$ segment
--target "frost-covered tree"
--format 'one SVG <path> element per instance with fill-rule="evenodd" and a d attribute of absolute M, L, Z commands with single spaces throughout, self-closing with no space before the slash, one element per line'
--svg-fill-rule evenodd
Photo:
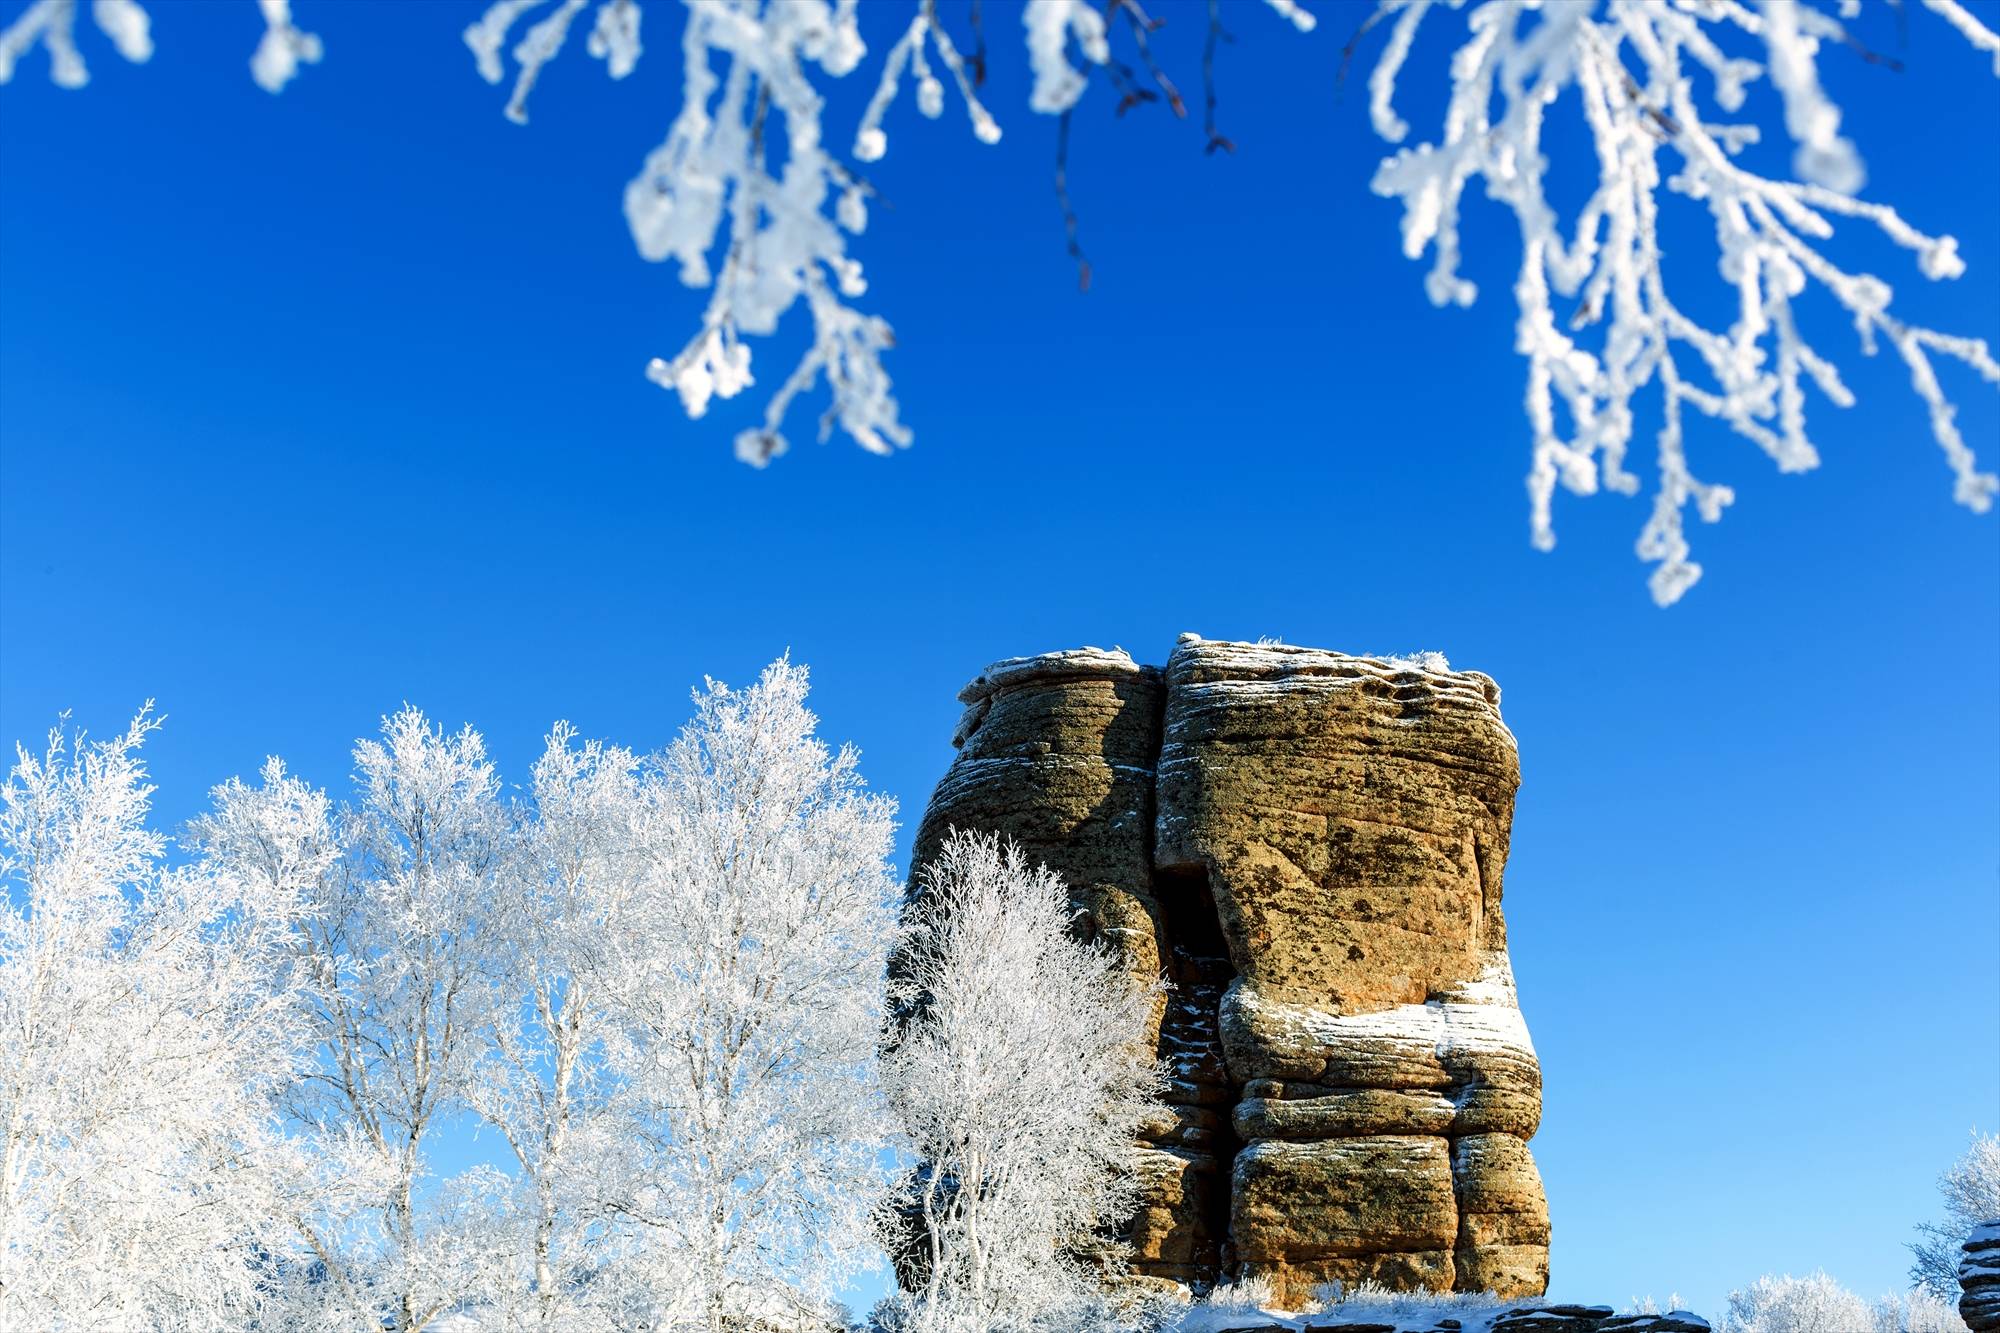
<path fill-rule="evenodd" d="M 426 1141 L 439 1127 L 470 1111 L 502 1001 L 504 896 L 510 885 L 513 828 L 480 736 L 469 729 L 448 735 L 408 706 L 383 721 L 380 739 L 360 741 L 354 752 L 359 799 L 336 815 L 319 795 L 271 763 L 256 787 L 233 781 L 216 792 L 216 812 L 198 827 L 212 855 L 243 879 L 267 878 L 292 860 L 306 861 L 305 912 L 291 942 L 304 983 L 301 998 L 317 1049 L 286 1098 L 295 1125 L 341 1187 L 296 1219 L 317 1263 L 293 1294 L 328 1324 L 381 1321 L 409 1333 L 483 1293 L 490 1256 L 502 1246 L 495 1203 L 506 1183 L 484 1172 L 440 1182 L 426 1160 Z M 296 851 L 267 852 L 272 828 L 285 828 Z"/>
<path fill-rule="evenodd" d="M 613 1202 L 617 1216 L 649 1236 L 645 1253 L 673 1270 L 647 1282 L 675 1303 L 660 1315 L 720 1333 L 736 1318 L 818 1315 L 870 1252 L 869 1220 L 888 1183 L 882 1152 L 889 1129 L 875 1071 L 886 961 L 895 933 L 895 886 L 886 862 L 894 829 L 892 800 L 865 791 L 851 747 L 832 752 L 816 737 L 805 669 L 781 659 L 741 691 L 713 682 L 696 694 L 697 716 L 642 776 L 630 841 L 639 880 L 608 943 L 605 974 L 624 1031 L 609 1059 L 637 1103 L 638 1130 L 627 1146 L 630 1194 Z"/>
<path fill-rule="evenodd" d="M 912 1232 L 889 1240 L 903 1255 L 907 1289 L 891 1317 L 920 1333 L 980 1333 L 1067 1318 L 1096 1297 L 1102 1268 L 1083 1256 L 1097 1230 L 1121 1217 L 1135 1189 L 1130 1162 L 1139 1125 L 1154 1108 L 1162 1077 L 1146 1040 L 1153 997 L 1104 946 L 1072 935 L 1075 913 L 1061 879 L 997 837 L 954 830 L 920 875 L 896 969 L 898 1026 L 884 1058 L 884 1079 L 917 1167 L 889 1226 Z"/>
<path fill-rule="evenodd" d="M 1688 424 L 1706 418 L 1755 445 L 1786 473 L 1817 466 L 1807 404 L 1851 405 L 1855 399 L 1810 328 L 1820 310 L 1853 327 L 1864 354 L 1884 347 L 1903 364 L 1964 507 L 1985 513 L 1999 485 L 1963 437 L 1940 372 L 1953 366 L 2000 384 L 2000 367 L 1983 341 L 1917 325 L 1896 312 L 1891 283 L 1849 264 L 1841 228 L 1907 252 L 1921 278 L 1948 281 L 1965 271 L 1953 237 L 1922 231 L 1888 205 L 1863 198 L 1865 166 L 1819 73 L 1825 57 L 1894 63 L 1867 48 L 1868 15 L 1901 8 L 1877 0 L 1485 0 L 1478 4 L 1375 0 L 1341 57 L 1341 66 L 1384 32 L 1367 84 L 1370 122 L 1386 142 L 1411 137 L 1395 102 L 1425 67 L 1423 31 L 1451 12 L 1463 28 L 1430 57 L 1450 95 L 1438 136 L 1382 160 L 1371 188 L 1403 202 L 1403 252 L 1433 257 L 1423 288 L 1437 305 L 1471 304 L 1477 289 L 1463 275 L 1462 198 L 1474 182 L 1514 215 L 1516 350 L 1526 358 L 1531 538 L 1553 547 L 1555 491 L 1639 493 L 1643 481 L 1626 463 L 1643 426 L 1652 434 L 1651 511 L 1636 542 L 1658 603 L 1672 604 L 1701 576 L 1686 534 L 1687 513 L 1715 521 L 1734 493 L 1695 464 Z M 737 456 L 761 466 L 788 449 L 784 423 L 797 399 L 823 382 L 830 400 L 819 424 L 879 453 L 910 443 L 882 358 L 894 340 L 887 320 L 858 308 L 867 284 L 851 246 L 867 225 L 872 187 L 859 168 L 888 153 L 887 115 L 907 85 L 922 116 L 940 118 L 954 89 L 976 145 L 999 140 L 1002 120 L 981 98 L 988 50 L 982 5 L 905 0 L 892 41 L 870 62 L 855 0 L 687 0 L 680 36 L 681 110 L 625 189 L 625 214 L 637 249 L 710 293 L 692 339 L 646 368 L 694 416 L 753 385 L 751 344 L 803 303 L 813 333 L 802 359 L 774 382 L 761 425 L 737 437 Z M 1153 49 L 1158 23 L 1137 0 L 1031 0 L 1018 8 L 1034 113 L 1058 117 L 1056 192 L 1071 249 L 1087 278 L 1065 171 L 1071 123 L 1093 81 L 1108 83 L 1118 111 L 1156 101 L 1185 116 L 1188 104 Z M 594 0 L 492 0 L 463 34 L 480 77 L 497 84 L 515 70 L 505 114 L 524 123 L 530 91 Z M 86 78 L 74 35 L 80 0 L 35 0 L 0 33 L 0 83 L 35 44 L 46 48 L 55 82 L 78 87 Z M 321 52 L 318 39 L 293 26 L 288 0 L 259 0 L 268 28 L 251 67 L 273 92 Z M 615 79 L 631 74 L 643 53 L 638 0 L 596 0 L 585 45 Z M 150 56 L 150 23 L 138 0 L 92 0 L 93 22 L 128 60 Z M 1209 0 L 1202 67 L 1205 148 L 1232 149 L 1216 125 L 1218 45 L 1229 37 L 1220 0 Z M 1683 204 L 1713 232 L 1714 254 L 1666 265 L 1662 218 Z M 1957 0 L 1921 0 L 1921 7 L 2000 68 L 2000 37 Z M 826 124 L 824 86 L 863 71 L 875 89 L 853 127 Z M 1303 34 L 1318 26 L 1304 0 L 1267 0 L 1263 8 Z M 1588 153 L 1551 160 L 1562 115 L 1579 121 Z M 1718 273 L 1731 317 L 1705 323 L 1699 282 Z M 1564 177 L 1590 185 L 1579 208 L 1562 207 Z"/>
<path fill-rule="evenodd" d="M 1866 1302 L 1821 1271 L 1803 1277 L 1766 1275 L 1744 1288 L 1733 1290 L 1728 1294 L 1728 1308 L 1720 1326 L 1724 1333 L 1852 1333 L 1875 1328 L 1875 1317 Z"/>
<path fill-rule="evenodd" d="M 605 969 L 643 864 L 631 843 L 637 762 L 629 750 L 579 738 L 564 722 L 553 729 L 532 776 L 529 804 L 518 813 L 515 844 L 491 924 L 497 938 L 502 995 L 469 1099 L 485 1124 L 508 1144 L 519 1173 L 502 1207 L 503 1223 L 481 1299 L 482 1312 L 511 1329 L 611 1328 L 622 1314 L 649 1306 L 648 1294 L 631 1281 L 639 1249 L 606 1205 L 630 1194 L 624 1163 L 639 1125 L 629 1088 L 605 1060 L 620 1020 L 606 986 Z"/>
<path fill-rule="evenodd" d="M 144 711 L 123 733 L 98 742 L 56 728 L 40 755 L 21 749 L 0 798 L 0 1077 L 0 1328 L 237 1330 L 265 1314 L 271 1276 L 293 1248 L 287 1219 L 301 1204 L 311 1180 L 281 1131 L 275 1103 L 308 1039 L 286 986 L 288 946 L 316 866 L 298 862 L 263 880 L 240 879 L 203 862 L 164 869 L 165 839 L 146 826 L 151 791 L 138 750 L 156 721 Z"/>
<path fill-rule="evenodd" d="M 1950 1304 L 1922 1288 L 1870 1302 L 1848 1290 L 1822 1271 L 1803 1277 L 1766 1275 L 1748 1286 L 1728 1293 L 1728 1308 L 1719 1326 L 1720 1333 L 1965 1333 L 1966 1326 Z"/>
<path fill-rule="evenodd" d="M 1908 1245 L 1914 1258 L 1909 1275 L 1913 1284 L 1955 1304 L 1960 1292 L 1958 1269 L 1963 1244 L 1974 1227 L 2000 1217 L 2000 1134 L 1974 1134 L 1968 1151 L 1938 1178 L 1944 1206 L 1944 1218 L 1918 1225 L 1920 1239 Z"/>
<path fill-rule="evenodd" d="M 190 830 L 185 865 L 164 870 L 137 749 L 154 724 L 146 715 L 115 740 L 86 745 L 58 730 L 42 756 L 20 755 L 0 809 L 0 1132 L 0 1326 L 350 1330 L 355 1328 L 724 1329 L 750 1318 L 789 1328 L 832 1309 L 831 1295 L 869 1252 L 872 1214 L 888 1186 L 888 1118 L 874 1073 L 896 896 L 887 865 L 894 803 L 864 791 L 852 749 L 832 753 L 815 738 L 805 670 L 782 660 L 742 692 L 711 683 L 681 738 L 654 761 L 555 726 L 524 797 L 507 799 L 476 731 L 446 732 L 406 706 L 355 748 L 355 798 L 341 807 L 270 760 L 255 783 L 225 782 Z M 476 1124 L 498 1136 L 512 1162 L 444 1176 L 429 1159 L 440 1132 L 459 1137 Z"/>

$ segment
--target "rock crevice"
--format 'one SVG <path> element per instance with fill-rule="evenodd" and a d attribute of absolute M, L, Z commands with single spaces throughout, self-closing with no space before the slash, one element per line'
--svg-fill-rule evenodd
<path fill-rule="evenodd" d="M 1540 1069 L 1516 1004 L 1500 898 L 1519 765 L 1492 680 L 1475 672 L 1278 645 L 1210 642 L 1184 635 L 1163 669 L 1140 665 L 1124 652 L 1083 649 L 996 662 L 963 690 L 957 757 L 926 809 L 915 847 L 920 867 L 953 826 L 1001 832 L 1065 877 L 1088 929 L 1115 946 L 1136 974 L 1166 982 L 1153 1027 L 1170 1079 L 1168 1111 L 1146 1129 L 1135 1159 L 1144 1198 L 1127 1231 L 1132 1272 L 1141 1278 L 1200 1287 L 1230 1276 L 1264 1275 L 1292 1295 L 1332 1280 L 1531 1296 L 1546 1289 L 1548 1222 L 1542 1187 L 1526 1145 L 1540 1118 Z"/>

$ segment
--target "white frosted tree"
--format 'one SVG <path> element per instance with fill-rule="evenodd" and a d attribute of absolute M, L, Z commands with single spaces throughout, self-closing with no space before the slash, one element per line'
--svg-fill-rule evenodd
<path fill-rule="evenodd" d="M 1526 358 L 1531 541 L 1553 547 L 1555 492 L 1636 494 L 1647 487 L 1626 463 L 1643 428 L 1652 435 L 1650 510 L 1636 541 L 1656 602 L 1671 605 L 1701 577 L 1687 534 L 1687 513 L 1714 522 L 1735 496 L 1696 462 L 1688 425 L 1706 418 L 1757 447 L 1784 473 L 1818 466 L 1808 402 L 1850 407 L 1855 397 L 1810 327 L 1824 316 L 1853 327 L 1864 355 L 1885 348 L 1902 364 L 1952 476 L 1956 502 L 1986 513 L 2000 484 L 1963 437 L 1941 371 L 2000 384 L 2000 367 L 1983 341 L 1914 324 L 1897 312 L 1890 282 L 1850 265 L 1848 231 L 1908 257 L 1924 280 L 1954 280 L 1966 269 L 1952 237 L 1921 230 L 1889 205 L 1863 198 L 1864 160 L 1819 72 L 1825 57 L 1890 63 L 1863 43 L 1868 16 L 1902 8 L 1880 0 L 1482 0 L 1377 0 L 1373 7 L 1324 10 L 1360 20 L 1340 65 L 1385 30 L 1366 88 L 1373 129 L 1394 145 L 1411 137 L 1395 100 L 1422 71 L 1423 30 L 1458 15 L 1449 58 L 1430 57 L 1449 96 L 1438 136 L 1382 160 L 1371 188 L 1403 202 L 1402 250 L 1433 258 L 1422 287 L 1436 305 L 1470 305 L 1461 201 L 1474 182 L 1513 215 L 1515 350 Z M 753 385 L 751 340 L 771 334 L 803 302 L 812 333 L 803 357 L 774 383 L 760 425 L 737 436 L 737 456 L 759 467 L 788 450 L 784 424 L 798 398 L 824 383 L 829 401 L 819 424 L 881 454 L 910 443 L 882 357 L 895 341 L 888 321 L 857 306 L 867 284 L 852 246 L 867 226 L 873 188 L 858 168 L 888 152 L 887 116 L 907 84 L 920 115 L 939 119 L 954 89 L 976 145 L 999 141 L 1002 121 L 981 98 L 988 50 L 980 5 L 902 0 L 880 61 L 868 61 L 857 0 L 686 0 L 680 39 L 681 109 L 624 191 L 625 216 L 638 251 L 709 294 L 692 339 L 645 370 L 695 417 Z M 1184 116 L 1189 107 L 1155 50 L 1156 21 L 1138 0 L 1025 0 L 1018 9 L 1034 113 L 1057 117 L 1055 191 L 1071 252 L 1088 280 L 1065 170 L 1072 120 L 1094 80 L 1110 84 L 1117 112 L 1155 101 Z M 479 76 L 497 84 L 515 70 L 505 114 L 525 123 L 530 92 L 594 0 L 491 0 L 463 33 Z M 86 81 L 74 34 L 80 0 L 35 0 L 0 32 L 0 83 L 38 43 L 59 85 Z M 638 0 L 596 0 L 585 45 L 615 79 L 632 74 L 643 53 Z M 319 40 L 293 26 L 288 0 L 259 0 L 268 28 L 251 67 L 274 92 L 319 52 Z M 93 22 L 128 60 L 150 56 L 150 23 L 138 0 L 92 0 Z M 1234 148 L 1215 123 L 1224 6 L 1209 0 L 1202 64 L 1205 150 Z M 2000 69 L 2000 37 L 1958 0 L 1920 0 L 1921 8 Z M 1713 254 L 1667 265 L 1662 219 L 1682 204 L 1713 235 Z M 826 125 L 824 86 L 862 71 L 875 87 L 855 126 Z M 1319 27 L 1305 0 L 1267 0 L 1261 8 L 1301 34 Z M 1705 323 L 1698 279 L 1716 274 L 1731 317 Z M 1593 184 L 1578 208 L 1561 206 L 1564 177 Z M 1584 133 L 1548 129 L 1567 109 Z"/>
<path fill-rule="evenodd" d="M 851 748 L 832 753 L 815 738 L 804 669 L 781 660 L 745 691 L 709 684 L 694 723 L 655 761 L 554 727 L 524 799 L 506 800 L 477 732 L 446 733 L 406 706 L 355 748 L 355 802 L 341 808 L 270 760 L 255 783 L 226 782 L 190 830 L 185 864 L 165 870 L 137 751 L 153 721 L 89 745 L 56 731 L 43 755 L 20 754 L 0 809 L 0 1133 L 0 1326 L 300 1329 L 708 1329 L 819 1317 L 870 1250 L 870 1218 L 889 1185 L 887 1117 L 876 1076 L 886 961 L 895 933 L 891 801 L 865 792 Z M 441 1134 L 460 1140 L 477 1123 L 499 1136 L 513 1161 L 446 1175 L 430 1159 Z"/>
<path fill-rule="evenodd" d="M 202 863 L 163 869 L 164 838 L 146 826 L 151 791 L 138 750 L 157 723 L 145 712 L 123 733 L 98 742 L 56 728 L 39 756 L 22 748 L 0 797 L 0 1060 L 0 1328 L 220 1330 L 249 1327 L 266 1313 L 272 1284 L 293 1248 L 287 1217 L 305 1201 L 311 1178 L 281 1131 L 275 1103 L 308 1039 L 288 987 L 287 951 L 315 866 L 305 861 L 259 882 L 233 877 Z"/>
<path fill-rule="evenodd" d="M 606 1062 L 621 1019 L 607 988 L 606 964 L 622 948 L 614 934 L 627 927 L 626 909 L 639 885 L 643 862 L 632 842 L 638 763 L 629 750 L 579 738 L 567 723 L 556 725 L 532 774 L 531 805 L 522 812 L 504 895 L 495 904 L 493 925 L 502 951 L 503 1002 L 496 1004 L 490 1041 L 468 1097 L 482 1120 L 507 1143 L 518 1168 L 482 1301 L 482 1312 L 510 1329 L 606 1329 L 653 1305 L 648 1287 L 635 1281 L 643 1248 L 610 1207 L 633 1194 L 628 1163 L 641 1122 L 627 1083 Z"/>
<path fill-rule="evenodd" d="M 1944 1206 L 1943 1218 L 1918 1225 L 1919 1239 L 1909 1245 L 1913 1258 L 1910 1275 L 1912 1283 L 1940 1298 L 1955 1302 L 1961 1290 L 1958 1275 L 1962 1246 L 1974 1227 L 2000 1218 L 2000 1134 L 1974 1134 L 1967 1152 L 1940 1176 L 1938 1183 Z"/>
<path fill-rule="evenodd" d="M 307 909 L 291 942 L 307 986 L 303 998 L 317 1052 L 290 1090 L 287 1109 L 339 1188 L 298 1221 L 319 1265 L 292 1293 L 329 1326 L 380 1321 L 406 1333 L 423 1327 L 487 1290 L 490 1256 L 505 1243 L 498 1222 L 505 1182 L 481 1171 L 439 1181 L 426 1159 L 426 1139 L 469 1110 L 501 1002 L 504 943 L 498 918 L 511 867 L 512 820 L 480 737 L 469 729 L 448 735 L 407 706 L 383 722 L 380 740 L 362 740 L 354 751 L 359 801 L 335 816 L 317 795 L 272 763 L 257 788 L 234 782 L 216 791 L 216 813 L 201 825 L 203 840 L 239 877 L 266 876 L 261 828 L 304 827 L 300 843 L 326 846 L 304 891 Z"/>
<path fill-rule="evenodd" d="M 1100 1228 L 1119 1222 L 1136 1186 L 1130 1163 L 1139 1126 L 1155 1105 L 1162 1077 L 1146 1040 L 1154 996 L 1104 947 L 1073 936 L 1075 910 L 1059 877 L 1030 863 L 1013 843 L 961 830 L 951 834 L 919 875 L 896 968 L 899 1026 L 884 1057 L 884 1077 L 916 1167 L 891 1222 L 890 1248 L 902 1253 L 906 1288 L 891 1318 L 920 1333 L 985 1333 L 1071 1319 L 1098 1296 L 1103 1261 L 1086 1257 Z"/>
<path fill-rule="evenodd" d="M 642 1263 L 669 1263 L 672 1276 L 645 1279 L 670 1305 L 657 1315 L 719 1333 L 739 1320 L 822 1316 L 843 1281 L 870 1253 L 868 1220 L 887 1186 L 887 1118 L 874 1072 L 886 960 L 894 935 L 895 886 L 886 861 L 894 828 L 892 800 L 865 792 L 852 748 L 832 752 L 816 738 L 805 669 L 781 659 L 741 691 L 713 682 L 696 694 L 697 716 L 642 776 L 631 841 L 639 879 L 610 943 L 605 974 L 624 1032 L 609 1059 L 638 1105 L 627 1196 L 613 1204 L 618 1218 L 647 1234 Z"/>
<path fill-rule="evenodd" d="M 628 936 L 648 863 L 638 842 L 639 764 L 629 750 L 579 739 L 569 723 L 557 723 L 531 779 L 530 804 L 520 810 L 514 856 L 493 921 L 504 952 L 504 995 L 469 1099 L 483 1121 L 507 1143 L 519 1173 L 506 1202 L 479 1316 L 511 1329 L 602 1329 L 669 1326 L 684 1309 L 682 1258 L 673 1238 L 634 1223 L 625 1209 L 646 1187 L 638 1141 L 648 1130 L 643 1100 L 609 1055 L 629 1048 L 612 965 L 649 949 Z"/>
<path fill-rule="evenodd" d="M 1768 1275 L 1728 1294 L 1728 1307 L 1718 1326 L 1719 1333 L 1965 1333 L 1966 1326 L 1951 1305 L 1923 1288 L 1870 1302 L 1842 1286 L 1823 1271 L 1801 1277 Z"/>

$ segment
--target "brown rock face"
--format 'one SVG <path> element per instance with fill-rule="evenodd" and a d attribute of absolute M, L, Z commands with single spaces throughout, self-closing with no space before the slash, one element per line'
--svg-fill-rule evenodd
<path fill-rule="evenodd" d="M 1531 1296 L 1546 1289 L 1549 1228 L 1542 1186 L 1525 1144 L 1540 1119 L 1540 1070 L 1513 997 L 1500 892 L 1519 770 L 1514 741 L 1498 716 L 1498 687 L 1481 674 L 1283 646 L 1207 642 L 1185 635 L 1163 671 L 1090 648 L 998 663 L 965 688 L 958 757 L 931 800 L 916 837 L 919 866 L 954 825 L 1004 833 L 1064 876 L 1096 932 L 1116 944 L 1137 972 L 1167 979 L 1157 1038 L 1172 1075 L 1169 1112 L 1148 1128 L 1135 1163 L 1146 1195 L 1128 1233 L 1134 1274 L 1194 1285 L 1236 1275 L 1268 1275 L 1290 1296 L 1332 1279 Z"/>

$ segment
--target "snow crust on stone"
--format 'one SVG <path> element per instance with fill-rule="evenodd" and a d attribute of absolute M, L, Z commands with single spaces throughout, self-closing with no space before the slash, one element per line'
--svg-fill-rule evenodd
<path fill-rule="evenodd" d="M 989 665 L 959 691 L 958 700 L 967 704 L 1028 681 L 1138 676 L 1147 671 L 1122 648 L 1106 650 L 1093 646 L 1002 659 Z"/>
<path fill-rule="evenodd" d="M 1372 679 L 1396 685 L 1425 684 L 1443 694 L 1498 710 L 1501 690 L 1493 679 L 1482 672 L 1453 670 L 1442 653 L 1425 652 L 1407 656 L 1353 655 L 1330 650 L 1264 641 L 1254 643 L 1206 640 L 1184 636 L 1169 661 L 1168 674 L 1185 687 L 1295 685 L 1299 677 L 1324 677 L 1336 688 L 1343 683 Z"/>
<path fill-rule="evenodd" d="M 1159 670 L 1139 664 L 1121 648 L 1106 650 L 1093 646 L 1002 659 L 989 665 L 957 692 L 958 701 L 967 705 L 954 731 L 953 746 L 960 747 L 977 730 L 997 693 L 1031 682 L 1102 678 L 1137 678 Z"/>
<path fill-rule="evenodd" d="M 1457 1333 L 1503 1333 L 1510 1324 L 1530 1323 L 1535 1312 L 1579 1309 L 1542 1299 L 1502 1300 L 1484 1292 L 1448 1293 L 1391 1291 L 1366 1282 L 1329 1303 L 1315 1303 L 1299 1311 L 1260 1298 L 1270 1293 L 1253 1289 L 1241 1298 L 1228 1286 L 1163 1320 L 1161 1333 L 1232 1333 L 1245 1330 L 1309 1333 L 1314 1328 L 1338 1329 L 1351 1325 L 1394 1327 L 1399 1330 L 1435 1330 L 1447 1319 L 1456 1321 Z M 1677 1310 L 1652 1318 L 1663 1325 L 1685 1329 L 1709 1327 L 1707 1321 L 1687 1311 Z M 1611 1319 L 1610 1307 L 1589 1307 Z M 1645 1333 L 1642 1322 L 1634 1333 Z"/>
<path fill-rule="evenodd" d="M 1533 1045 L 1517 1003 L 1510 962 L 1503 951 L 1488 955 L 1478 976 L 1423 1004 L 1402 1005 L 1367 1013 L 1340 1015 L 1318 1005 L 1293 1003 L 1268 997 L 1252 984 L 1238 982 L 1223 1002 L 1236 1008 L 1262 1038 L 1332 1052 L 1371 1042 L 1428 1048 L 1447 1070 L 1482 1055 L 1535 1058 Z"/>

